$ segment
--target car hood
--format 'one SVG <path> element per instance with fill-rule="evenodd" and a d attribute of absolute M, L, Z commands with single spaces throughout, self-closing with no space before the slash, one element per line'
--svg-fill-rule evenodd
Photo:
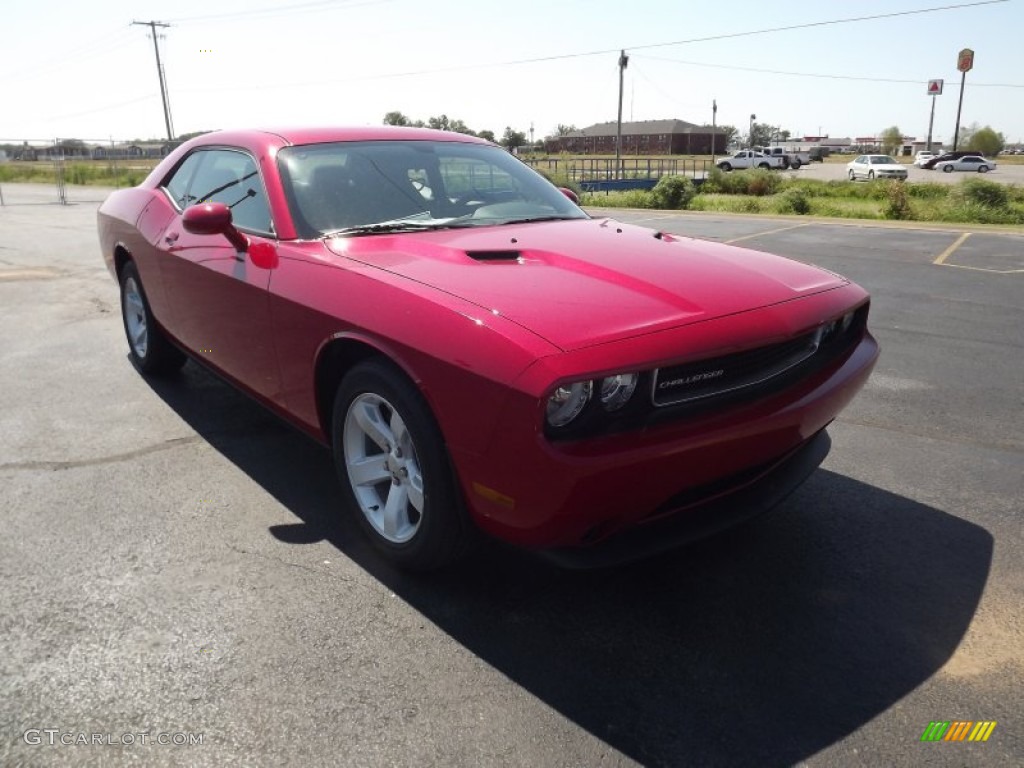
<path fill-rule="evenodd" d="M 819 268 L 757 251 L 665 234 L 603 218 L 338 238 L 326 241 L 332 253 L 432 286 L 517 323 L 565 351 L 774 305 L 847 284 L 846 280 Z"/>

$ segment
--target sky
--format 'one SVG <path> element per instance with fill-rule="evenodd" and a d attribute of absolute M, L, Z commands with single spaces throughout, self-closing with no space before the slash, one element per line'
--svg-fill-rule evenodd
<path fill-rule="evenodd" d="M 926 93 L 929 79 L 944 79 L 944 92 L 935 102 L 934 139 L 952 141 L 960 82 L 956 53 L 965 46 L 975 50 L 975 68 L 967 74 L 961 124 L 991 125 L 1011 142 L 1024 142 L 1024 0 L 1010 0 L 923 13 L 782 30 L 776 28 L 951 6 L 955 0 L 859 0 L 855 3 L 650 0 L 526 0 L 502 4 L 465 0 L 225 0 L 218 2 L 150 0 L 34 0 L 8 4 L 2 15 L 3 45 L 0 49 L 0 141 L 66 138 L 101 141 L 167 137 L 150 29 L 130 22 L 155 20 L 169 23 L 159 39 L 175 134 L 218 128 L 381 124 L 384 114 L 395 109 L 416 120 L 442 114 L 501 136 L 507 125 L 539 140 L 561 124 L 584 126 L 617 118 L 619 48 L 630 56 L 624 79 L 623 120 L 677 119 L 702 124 L 712 121 L 712 101 L 718 102 L 717 124 L 732 124 L 745 132 L 751 116 L 796 135 L 873 136 L 896 124 L 905 135 L 926 138 L 932 99 Z"/>

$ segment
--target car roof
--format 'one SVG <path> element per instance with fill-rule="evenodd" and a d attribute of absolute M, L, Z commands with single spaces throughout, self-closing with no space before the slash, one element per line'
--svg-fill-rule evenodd
<path fill-rule="evenodd" d="M 364 126 L 362 127 L 282 127 L 215 132 L 202 136 L 208 140 L 223 140 L 244 138 L 256 139 L 260 137 L 275 136 L 290 145 L 299 145 L 348 141 L 399 140 L 419 140 L 448 141 L 489 144 L 486 140 L 460 133 L 432 129 L 400 126 Z"/>

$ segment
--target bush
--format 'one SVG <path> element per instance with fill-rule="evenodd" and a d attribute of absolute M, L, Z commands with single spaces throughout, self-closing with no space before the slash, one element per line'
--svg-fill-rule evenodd
<path fill-rule="evenodd" d="M 810 213 L 811 209 L 810 201 L 807 193 L 804 188 L 798 187 L 793 187 L 782 192 L 778 198 L 778 202 L 776 207 L 779 213 L 805 215 Z"/>
<path fill-rule="evenodd" d="M 689 178 L 680 176 L 662 176 L 651 192 L 651 197 L 655 208 L 664 209 L 687 209 L 696 192 L 695 186 Z"/>
<path fill-rule="evenodd" d="M 956 197 L 966 202 L 974 203 L 988 208 L 1005 209 L 1009 206 L 1010 195 L 1006 187 L 998 183 L 979 179 L 969 179 L 961 182 L 956 192 Z"/>
<path fill-rule="evenodd" d="M 746 171 L 742 172 L 746 178 L 746 194 L 754 196 L 764 196 L 774 194 L 780 187 L 782 180 L 780 175 L 769 170 L 761 169 Z"/>
<path fill-rule="evenodd" d="M 882 215 L 887 219 L 903 220 L 913 218 L 913 214 L 906 190 L 907 184 L 903 181 L 890 181 L 886 189 L 886 200 Z"/>

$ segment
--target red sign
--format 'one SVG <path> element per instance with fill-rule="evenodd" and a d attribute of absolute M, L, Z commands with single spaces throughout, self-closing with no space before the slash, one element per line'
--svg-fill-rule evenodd
<path fill-rule="evenodd" d="M 941 95 L 943 91 L 944 80 L 940 79 L 928 81 L 927 93 L 934 96 Z"/>
<path fill-rule="evenodd" d="M 958 63 L 957 65 L 958 71 L 966 73 L 973 68 L 974 58 L 974 51 L 970 49 L 966 48 L 960 51 L 958 55 Z"/>

